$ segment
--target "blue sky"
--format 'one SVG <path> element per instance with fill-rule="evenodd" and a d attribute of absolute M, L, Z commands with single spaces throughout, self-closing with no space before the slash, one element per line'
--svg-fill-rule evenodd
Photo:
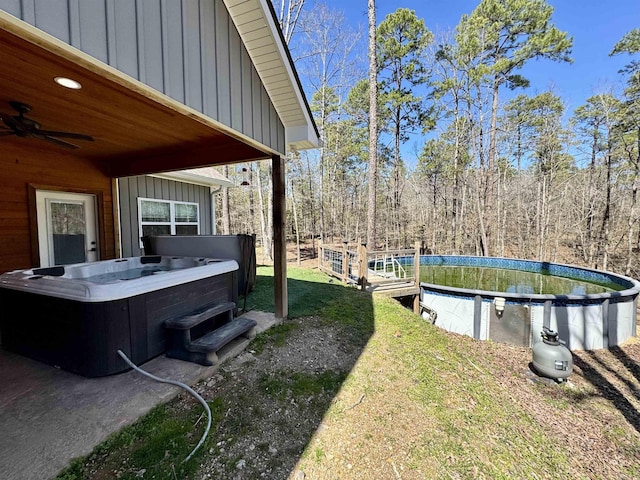
<path fill-rule="evenodd" d="M 540 60 L 530 61 L 519 73 L 532 82 L 528 89 L 519 89 L 512 93 L 503 89 L 501 102 L 508 100 L 509 96 L 524 93 L 532 96 L 550 90 L 564 99 L 566 106 L 565 114 L 567 118 L 592 95 L 612 88 L 620 92 L 624 85 L 623 78 L 616 72 L 632 58 L 627 54 L 609 57 L 609 53 L 624 34 L 635 28 L 640 28 L 640 0 L 546 0 L 555 9 L 552 20 L 556 27 L 573 37 L 572 64 Z M 376 0 L 378 24 L 390 13 L 402 7 L 413 9 L 434 34 L 454 29 L 463 14 L 470 14 L 478 4 L 479 0 Z M 366 53 L 367 0 L 318 0 L 332 9 L 342 11 L 348 23 L 354 26 L 360 25 L 363 29 L 362 48 Z M 402 146 L 402 155 L 409 168 L 415 167 L 416 155 L 422 148 L 425 138 L 420 135 L 412 135 L 410 140 Z M 307 0 L 306 8 L 310 9 L 316 0 Z"/>
<path fill-rule="evenodd" d="M 574 36 L 573 65 L 542 60 L 530 62 L 521 73 L 531 81 L 531 87 L 523 92 L 533 95 L 546 91 L 553 86 L 555 92 L 567 101 L 568 111 L 572 112 L 590 96 L 608 86 L 621 85 L 617 71 L 631 58 L 626 55 L 612 57 L 608 56 L 614 44 L 626 33 L 634 28 L 640 28 L 640 0 L 552 0 L 547 2 L 555 8 L 552 20 L 558 28 Z M 413 9 L 432 32 L 451 30 L 456 26 L 463 14 L 472 12 L 479 2 L 466 0 L 376 0 L 378 24 L 388 14 L 401 7 Z M 366 0 L 323 0 L 327 5 L 334 9 L 343 11 L 350 24 L 366 26 Z"/>

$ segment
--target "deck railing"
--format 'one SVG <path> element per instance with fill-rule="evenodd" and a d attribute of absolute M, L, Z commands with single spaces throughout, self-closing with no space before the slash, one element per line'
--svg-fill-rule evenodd
<path fill-rule="evenodd" d="M 360 276 L 360 264 L 358 260 L 358 246 L 344 243 L 338 245 L 322 244 L 319 245 L 318 268 L 323 272 L 338 278 L 344 282 L 350 284 L 357 284 Z"/>
<path fill-rule="evenodd" d="M 368 251 L 364 244 L 357 245 L 345 242 L 335 245 L 321 243 L 319 247 L 319 270 L 336 277 L 349 284 L 358 284 L 364 289 L 372 285 L 388 285 L 413 283 L 418 286 L 419 280 L 420 244 L 417 242 L 414 248 L 377 251 Z"/>
<path fill-rule="evenodd" d="M 414 269 L 414 249 L 403 249 L 399 250 L 391 250 L 367 252 L 367 265 L 368 267 L 367 278 L 371 280 L 376 279 L 377 284 L 387 283 L 410 282 L 415 280 Z"/>

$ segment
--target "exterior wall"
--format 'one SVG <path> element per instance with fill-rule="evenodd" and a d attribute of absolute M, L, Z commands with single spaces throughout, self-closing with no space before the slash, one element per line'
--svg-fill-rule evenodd
<path fill-rule="evenodd" d="M 133 1 L 105 0 L 0 0 L 0 9 L 5 11 L 183 103 L 281 153 L 285 152 L 285 130 L 267 94 L 222 0 L 139 0 Z"/>
<path fill-rule="evenodd" d="M 211 196 L 209 187 L 180 182 L 148 176 L 138 176 L 119 178 L 118 184 L 120 215 L 122 257 L 138 256 L 142 254 L 139 244 L 138 211 L 138 197 L 166 200 L 184 201 L 198 203 L 199 207 L 200 234 L 212 234 Z"/>
<path fill-rule="evenodd" d="M 0 272 L 40 266 L 33 262 L 34 254 L 37 254 L 37 238 L 32 238 L 30 218 L 34 215 L 29 208 L 35 209 L 35 200 L 29 198 L 29 185 L 51 189 L 84 193 L 96 193 L 100 195 L 97 215 L 99 216 L 99 245 L 102 259 L 115 258 L 113 207 L 110 178 L 91 162 L 69 154 L 56 147 L 49 149 L 44 141 L 21 139 L 15 142 L 3 141 L 0 157 L 0 243 Z"/>

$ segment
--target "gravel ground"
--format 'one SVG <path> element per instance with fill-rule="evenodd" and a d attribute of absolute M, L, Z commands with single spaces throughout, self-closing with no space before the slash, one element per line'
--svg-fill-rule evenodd
<path fill-rule="evenodd" d="M 287 478 L 293 470 L 309 439 L 318 428 L 322 429 L 322 416 L 332 401 L 333 391 L 315 392 L 301 398 L 290 391 L 265 392 L 265 381 L 281 378 L 285 381 L 293 375 L 307 374 L 311 379 L 330 371 L 336 375 L 345 374 L 352 368 L 359 354 L 358 350 L 341 338 L 340 329 L 324 325 L 319 318 L 307 317 L 289 321 L 289 325 L 299 326 L 287 338 L 286 344 L 280 346 L 268 345 L 259 353 L 249 350 L 221 368 L 216 376 L 198 386 L 197 391 L 206 398 L 223 396 L 229 406 L 220 429 L 214 434 L 217 440 L 201 470 L 201 478 L 230 479 L 250 479 L 257 478 L 280 479 Z M 298 472 L 294 478 L 304 478 L 304 473 Z"/>

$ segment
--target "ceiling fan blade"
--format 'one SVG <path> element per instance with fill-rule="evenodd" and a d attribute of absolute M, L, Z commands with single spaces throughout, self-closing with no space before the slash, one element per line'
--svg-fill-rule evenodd
<path fill-rule="evenodd" d="M 10 129 L 14 131 L 19 130 L 21 126 L 20 125 L 12 116 L 6 115 L 0 115 L 0 120 Z"/>
<path fill-rule="evenodd" d="M 57 139 L 47 135 L 36 134 L 38 135 L 32 135 L 33 137 L 50 142 L 63 147 L 70 149 L 76 149 L 81 148 L 77 145 L 74 145 L 74 144 Z"/>
<path fill-rule="evenodd" d="M 92 136 L 83 134 L 67 132 L 53 131 L 39 129 L 35 132 L 39 135 L 55 137 L 75 139 L 89 141 L 94 141 L 94 138 Z"/>

